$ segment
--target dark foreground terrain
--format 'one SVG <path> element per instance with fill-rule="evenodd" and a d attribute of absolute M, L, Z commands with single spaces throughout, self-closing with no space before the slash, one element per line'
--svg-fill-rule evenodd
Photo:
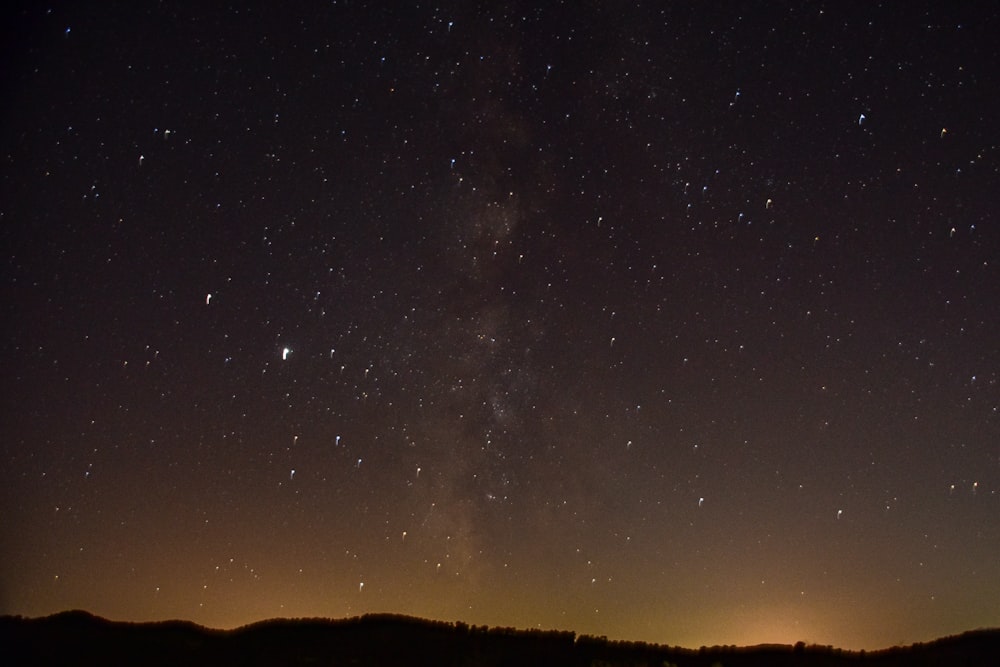
<path fill-rule="evenodd" d="M 564 632 L 523 631 L 434 622 L 400 616 L 374 615 L 345 620 L 272 620 L 230 631 L 217 631 L 180 621 L 135 624 L 111 622 L 78 610 L 42 618 L 0 617 L 0 663 L 8 665 L 190 665 L 286 665 L 436 667 L 522 666 L 611 667 L 778 667 L 796 665 L 886 667 L 898 666 L 1000 666 L 1000 629 L 975 631 L 922 644 L 870 652 L 853 652 L 819 646 L 712 647 L 694 650 L 639 643 L 616 642 Z"/>

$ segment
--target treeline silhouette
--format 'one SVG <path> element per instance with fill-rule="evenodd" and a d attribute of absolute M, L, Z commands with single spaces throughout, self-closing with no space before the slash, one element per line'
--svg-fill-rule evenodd
<path fill-rule="evenodd" d="M 523 630 L 431 621 L 396 615 L 369 615 L 343 620 L 312 619 L 270 620 L 229 631 L 212 630 L 187 622 L 126 623 L 109 621 L 82 611 L 70 611 L 43 618 L 0 617 L 0 662 L 9 666 L 117 665 L 186 665 L 198 667 L 203 665 L 369 667 L 498 667 L 502 666 L 579 667 L 983 667 L 1000 665 L 1000 629 L 974 631 L 925 643 L 870 652 L 841 650 L 828 646 L 804 645 L 720 646 L 689 649 L 636 642 L 610 641 L 603 637 L 579 636 L 572 632 Z"/>

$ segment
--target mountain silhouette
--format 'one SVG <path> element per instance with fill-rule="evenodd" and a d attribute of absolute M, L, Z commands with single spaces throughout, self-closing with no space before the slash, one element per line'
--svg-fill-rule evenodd
<path fill-rule="evenodd" d="M 113 622 L 82 611 L 69 611 L 42 618 L 0 617 L 0 647 L 3 663 L 10 666 L 118 665 L 190 665 L 294 666 L 305 665 L 375 667 L 494 667 L 507 666 L 582 667 L 848 667 L 993 667 L 1000 664 L 1000 629 L 977 630 L 924 643 L 875 651 L 847 651 L 828 646 L 804 645 L 717 646 L 692 649 L 577 635 L 571 632 L 522 630 L 440 622 L 396 615 L 368 615 L 342 620 L 316 619 L 274 619 L 226 631 L 209 629 L 186 621 L 139 623 Z"/>

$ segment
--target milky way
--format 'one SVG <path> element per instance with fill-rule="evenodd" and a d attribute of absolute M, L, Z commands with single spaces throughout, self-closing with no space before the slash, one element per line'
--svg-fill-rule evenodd
<path fill-rule="evenodd" d="M 539 7 L 534 3 L 328 3 L 103 7 L 27 4 L 5 22 L 2 218 L 4 336 L 0 549 L 0 613 L 39 615 L 76 607 L 121 620 L 180 618 L 225 628 L 277 616 L 347 616 L 377 611 L 480 624 L 548 628 L 686 646 L 807 641 L 857 648 L 885 647 L 1000 623 L 1000 237 L 997 219 L 1000 14 L 983 4 L 761 3 L 727 7 L 650 3 Z"/>

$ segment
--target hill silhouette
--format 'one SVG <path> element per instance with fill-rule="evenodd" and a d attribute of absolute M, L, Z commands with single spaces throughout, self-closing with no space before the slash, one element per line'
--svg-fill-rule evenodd
<path fill-rule="evenodd" d="M 0 617 L 0 642 L 4 664 L 20 666 L 99 665 L 245 665 L 305 665 L 385 667 L 498 667 L 503 665 L 559 667 L 786 667 L 798 666 L 929 667 L 934 666 L 967 667 L 1000 665 L 1000 629 L 978 630 L 925 643 L 870 652 L 842 650 L 827 646 L 771 645 L 738 648 L 731 646 L 691 649 L 576 635 L 571 632 L 520 630 L 440 622 L 395 615 L 369 615 L 342 620 L 314 619 L 281 619 L 265 621 L 229 631 L 213 630 L 185 621 L 142 623 L 112 622 L 82 611 L 72 611 L 34 619 L 11 616 Z"/>

